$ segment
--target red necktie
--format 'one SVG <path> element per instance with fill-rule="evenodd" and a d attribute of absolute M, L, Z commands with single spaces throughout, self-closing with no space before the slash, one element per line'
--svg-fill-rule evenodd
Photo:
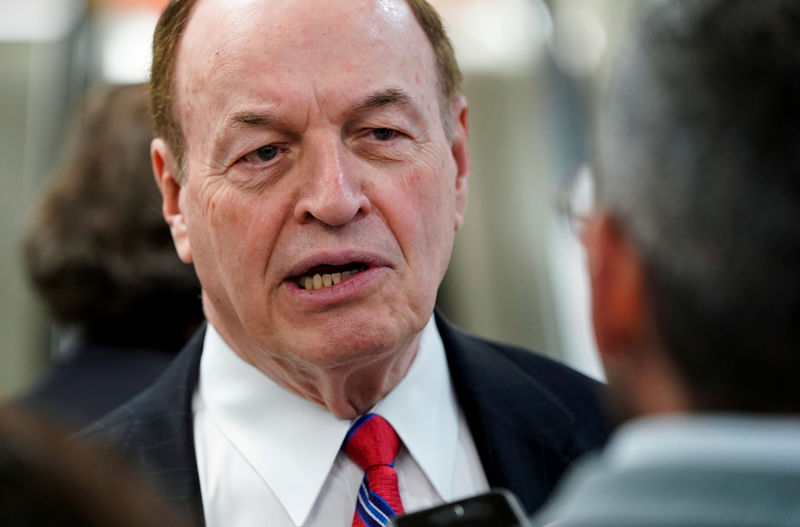
<path fill-rule="evenodd" d="M 366 472 L 359 490 L 352 527 L 382 527 L 388 524 L 389 519 L 404 512 L 398 488 L 397 475 L 393 467 L 399 446 L 399 440 L 395 431 L 387 421 L 375 414 L 365 414 L 356 420 L 346 436 L 343 446 L 344 452 Z"/>

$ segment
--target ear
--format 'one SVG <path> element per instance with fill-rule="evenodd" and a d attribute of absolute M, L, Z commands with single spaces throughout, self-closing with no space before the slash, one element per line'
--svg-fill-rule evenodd
<path fill-rule="evenodd" d="M 451 151 L 457 167 L 456 182 L 456 206 L 455 229 L 458 230 L 462 225 L 467 203 L 468 191 L 468 183 L 470 172 L 470 163 L 468 147 L 468 105 L 465 96 L 460 95 L 455 98 L 451 105 L 452 125 L 452 140 Z"/>
<path fill-rule="evenodd" d="M 179 179 L 179 168 L 172 153 L 164 140 L 160 138 L 152 140 L 150 150 L 152 167 L 156 181 L 162 195 L 162 213 L 169 227 L 178 256 L 185 263 L 192 263 L 192 255 L 185 218 L 180 205 L 180 196 L 183 188 Z"/>
<path fill-rule="evenodd" d="M 592 293 L 592 314 L 599 353 L 608 370 L 611 362 L 622 360 L 636 360 L 635 354 L 643 350 L 643 339 L 649 329 L 646 307 L 644 273 L 640 257 L 615 220 L 606 213 L 599 211 L 590 220 L 584 235 L 589 267 Z"/>

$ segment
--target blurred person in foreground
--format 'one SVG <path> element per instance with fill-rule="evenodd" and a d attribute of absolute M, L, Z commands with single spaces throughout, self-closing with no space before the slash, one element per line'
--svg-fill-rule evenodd
<path fill-rule="evenodd" d="M 30 280 L 61 329 L 67 343 L 50 370 L 21 397 L 20 402 L 52 420 L 79 430 L 153 383 L 202 321 L 199 284 L 191 266 L 181 262 L 175 255 L 169 231 L 161 215 L 160 194 L 153 184 L 148 147 L 154 135 L 147 109 L 147 90 L 145 85 L 97 86 L 87 92 L 72 144 L 67 145 L 66 158 L 47 187 L 25 243 L 25 256 Z"/>
<path fill-rule="evenodd" d="M 643 13 L 615 66 L 598 118 L 597 204 L 584 229 L 593 296 L 593 315 L 597 339 L 615 403 L 631 420 L 614 434 L 603 454 L 593 457 L 574 470 L 539 519 L 543 524 L 609 526 L 674 525 L 800 525 L 800 257 L 800 0 L 671 0 Z"/>
<path fill-rule="evenodd" d="M 6 404 L 0 407 L 0 524 L 4 527 L 148 527 L 161 526 L 180 527 L 184 525 L 183 520 L 163 503 L 131 468 L 112 455 L 77 441 L 64 441 L 64 432 L 50 426 L 30 412 Z"/>
<path fill-rule="evenodd" d="M 171 2 L 155 29 L 151 97 L 157 135 L 151 149 L 155 175 L 163 196 L 163 210 L 180 257 L 196 266 L 208 326 L 194 337 L 166 374 L 147 392 L 94 427 L 88 434 L 114 443 L 158 480 L 165 492 L 209 525 L 333 526 L 385 524 L 392 515 L 502 486 L 516 493 L 531 512 L 543 501 L 569 461 L 605 440 L 605 426 L 595 401 L 598 384 L 566 367 L 523 350 L 479 340 L 459 332 L 434 313 L 435 300 L 466 206 L 469 171 L 466 105 L 453 52 L 437 13 L 423 0 L 202 0 Z"/>

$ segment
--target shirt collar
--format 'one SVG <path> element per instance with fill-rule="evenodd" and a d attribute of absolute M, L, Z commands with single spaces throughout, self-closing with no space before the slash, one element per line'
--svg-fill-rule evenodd
<path fill-rule="evenodd" d="M 800 465 L 797 443 L 800 432 L 800 420 L 795 416 L 765 416 L 738 414 L 680 414 L 638 418 L 626 424 L 618 430 L 608 448 L 608 458 L 613 466 L 619 469 L 654 467 L 689 462 L 697 466 L 731 465 L 733 459 L 738 466 L 770 467 L 796 470 Z"/>
<path fill-rule="evenodd" d="M 211 414 L 229 440 L 267 484 L 297 525 L 305 522 L 332 467 L 351 422 L 339 419 L 325 409 L 291 392 L 239 357 L 209 323 L 201 359 L 199 391 Z M 444 500 L 451 499 L 453 474 L 458 436 L 458 411 L 449 376 L 443 345 L 432 316 L 421 335 L 418 353 L 403 380 L 370 411 L 381 415 L 394 427 L 405 446 Z"/>
<path fill-rule="evenodd" d="M 451 384 L 444 346 L 432 317 L 421 335 L 419 352 L 405 378 L 383 399 L 376 404 L 372 411 L 382 416 L 391 423 L 408 451 L 421 468 L 443 500 L 453 499 L 452 485 L 458 442 L 458 406 Z"/>

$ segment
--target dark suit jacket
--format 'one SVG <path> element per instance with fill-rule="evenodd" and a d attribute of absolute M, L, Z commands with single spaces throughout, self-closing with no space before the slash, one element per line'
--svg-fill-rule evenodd
<path fill-rule="evenodd" d="M 437 316 L 437 324 L 445 347 L 452 380 L 459 403 L 465 414 L 490 486 L 508 488 L 516 494 L 529 512 L 536 510 L 544 501 L 568 464 L 585 451 L 601 446 L 608 433 L 598 402 L 599 384 L 560 364 L 527 351 L 475 338 L 460 332 Z M 203 525 L 202 507 L 193 438 L 192 399 L 197 383 L 204 331 L 199 331 L 189 342 L 166 372 L 152 387 L 87 430 L 82 436 L 111 443 L 125 456 L 139 466 L 159 485 L 167 498 L 190 516 L 197 525 Z"/>
<path fill-rule="evenodd" d="M 57 362 L 23 394 L 13 401 L 33 411 L 41 418 L 74 432 L 84 428 L 150 386 L 169 365 L 176 355 L 181 346 L 169 350 L 140 346 L 106 345 L 91 341 L 78 344 L 66 359 Z"/>

